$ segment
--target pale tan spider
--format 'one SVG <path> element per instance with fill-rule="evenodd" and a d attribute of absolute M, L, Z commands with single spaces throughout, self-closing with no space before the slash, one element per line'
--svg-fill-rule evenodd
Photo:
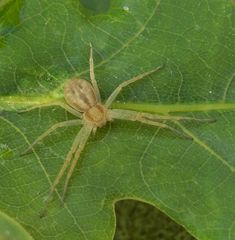
<path fill-rule="evenodd" d="M 76 136 L 71 148 L 67 155 L 65 160 L 59 172 L 52 185 L 44 206 L 46 208 L 56 187 L 67 169 L 69 167 L 65 181 L 62 197 L 62 202 L 64 199 L 70 178 L 85 146 L 92 132 L 95 133 L 97 129 L 103 127 L 109 121 L 116 119 L 136 121 L 162 128 L 166 128 L 183 137 L 191 138 L 166 124 L 158 121 L 165 121 L 170 120 L 174 121 L 185 120 L 195 120 L 205 122 L 210 122 L 212 119 L 197 119 L 189 117 L 175 116 L 166 116 L 128 110 L 112 109 L 110 107 L 113 102 L 122 89 L 128 85 L 144 78 L 144 77 L 161 69 L 162 65 L 150 71 L 141 74 L 121 83 L 112 93 L 104 103 L 102 103 L 98 86 L 95 79 L 92 47 L 90 44 L 90 57 L 89 61 L 90 65 L 90 72 L 91 84 L 87 81 L 75 77 L 67 81 L 64 86 L 64 97 L 67 103 L 61 107 L 65 108 L 69 112 L 80 119 L 70 120 L 58 123 L 54 125 L 41 135 L 22 153 L 25 154 L 29 151 L 40 141 L 50 134 L 50 133 L 58 128 L 77 125 L 82 125 L 81 129 Z"/>

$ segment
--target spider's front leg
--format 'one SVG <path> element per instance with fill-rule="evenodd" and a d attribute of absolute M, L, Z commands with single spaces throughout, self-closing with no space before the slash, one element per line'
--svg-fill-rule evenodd
<path fill-rule="evenodd" d="M 56 188 L 68 167 L 70 166 L 66 178 L 62 197 L 61 199 L 63 204 L 63 202 L 67 189 L 68 183 L 76 165 L 81 153 L 84 148 L 92 130 L 93 129 L 87 126 L 83 126 L 82 128 L 77 135 L 69 152 L 68 153 L 64 162 L 52 185 L 51 186 L 50 191 L 45 201 L 45 203 L 44 207 L 40 213 L 40 217 L 42 217 L 46 215 L 46 211 L 49 203 Z"/>
<path fill-rule="evenodd" d="M 140 112 L 129 110 L 113 109 L 113 111 L 116 115 L 120 116 L 121 115 L 126 118 L 132 118 L 137 119 L 135 118 L 141 119 L 145 119 L 153 121 L 174 121 L 189 120 L 204 123 L 211 123 L 215 122 L 215 119 L 203 118 L 198 118 L 183 116 L 178 116 L 162 115 Z"/>
<path fill-rule="evenodd" d="M 201 119 L 189 117 L 181 116 L 166 116 L 153 114 L 128 110 L 114 109 L 110 110 L 111 119 L 118 119 L 123 120 L 136 121 L 144 123 L 149 125 L 156 126 L 161 128 L 165 128 L 170 130 L 181 137 L 189 139 L 193 139 L 191 137 L 180 131 L 166 124 L 158 121 L 173 121 L 188 120 L 192 120 L 202 122 L 214 122 L 214 120 L 212 119 Z"/>

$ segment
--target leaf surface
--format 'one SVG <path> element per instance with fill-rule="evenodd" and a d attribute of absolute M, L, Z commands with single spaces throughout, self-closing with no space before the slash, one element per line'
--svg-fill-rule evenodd
<path fill-rule="evenodd" d="M 22 227 L 22 226 L 13 219 L 8 216 L 2 212 L 0 212 L 0 238 L 1 240 L 5 240 L 9 239 L 9 240 L 13 239 L 22 240 L 32 240 L 32 238 Z"/>
<path fill-rule="evenodd" d="M 112 239 L 115 228 L 114 203 L 118 200 L 128 198 L 141 200 L 157 207 L 183 226 L 199 239 L 226 240 L 235 238 L 235 189 L 235 143 L 234 110 L 235 106 L 234 5 L 233 1 L 219 0 L 200 1 L 144 0 L 133 1 L 127 0 L 108 1 L 104 11 L 90 9 L 74 0 L 43 1 L 24 1 L 20 10 L 20 22 L 13 31 L 9 31 L 4 37 L 4 45 L 0 50 L 0 165 L 0 208 L 11 216 L 17 216 L 30 232 L 35 239 L 69 239 L 108 240 Z M 195 122 L 170 123 L 193 138 L 193 141 L 183 139 L 166 130 L 127 121 L 115 121 L 98 130 L 96 135 L 91 138 L 84 151 L 69 186 L 65 206 L 62 208 L 57 194 L 49 207 L 47 216 L 40 219 L 38 215 L 50 187 L 80 127 L 74 127 L 61 129 L 52 134 L 34 149 L 33 153 L 23 156 L 19 156 L 34 139 L 55 123 L 74 117 L 52 104 L 63 98 L 62 88 L 65 81 L 74 75 L 89 80 L 89 42 L 94 46 L 95 73 L 101 91 L 102 99 L 106 99 L 117 85 L 130 78 L 165 63 L 164 69 L 123 90 L 113 107 L 134 109 L 140 111 L 158 112 L 216 119 L 216 124 L 199 124 Z M 37 109 L 24 113 L 17 113 L 20 109 L 36 105 L 49 102 L 50 107 Z M 62 183 L 58 188 L 58 194 L 62 189 Z"/>

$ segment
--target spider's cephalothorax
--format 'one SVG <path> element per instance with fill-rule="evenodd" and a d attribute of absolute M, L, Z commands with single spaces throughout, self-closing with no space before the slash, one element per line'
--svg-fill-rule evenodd
<path fill-rule="evenodd" d="M 66 82 L 64 86 L 64 93 L 65 99 L 68 104 L 75 109 L 80 112 L 83 112 L 83 118 L 85 122 L 86 123 L 92 126 L 93 128 L 105 126 L 106 122 L 111 120 L 111 118 L 108 113 L 109 113 L 107 108 L 100 102 L 95 93 L 94 90 L 93 86 L 87 81 L 82 79 L 75 78 Z"/>

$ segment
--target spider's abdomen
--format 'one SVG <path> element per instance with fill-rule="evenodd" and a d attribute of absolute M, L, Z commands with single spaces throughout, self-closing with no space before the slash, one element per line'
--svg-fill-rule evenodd
<path fill-rule="evenodd" d="M 108 109 L 104 106 L 98 103 L 97 105 L 89 109 L 88 111 L 84 112 L 84 118 L 85 122 L 86 122 L 94 127 L 101 127 L 105 125 L 107 121 L 109 121 L 111 120 L 108 113 Z"/>
<path fill-rule="evenodd" d="M 66 82 L 64 86 L 64 96 L 67 103 L 72 107 L 77 110 L 81 112 L 85 112 L 89 109 L 93 107 L 97 104 L 97 99 L 94 90 L 92 86 L 88 81 L 76 78 L 75 78 Z"/>

